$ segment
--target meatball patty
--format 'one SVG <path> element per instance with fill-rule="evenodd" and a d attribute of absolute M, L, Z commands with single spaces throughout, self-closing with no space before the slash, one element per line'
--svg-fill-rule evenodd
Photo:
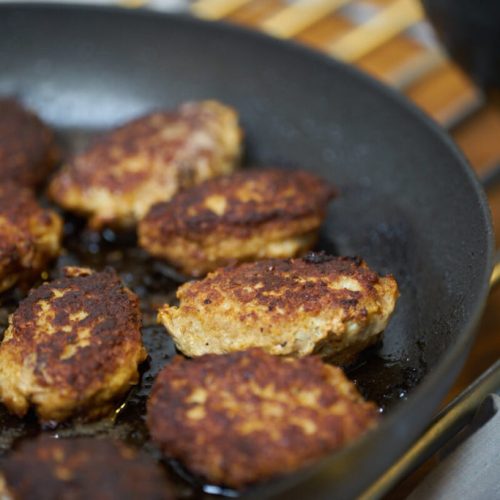
<path fill-rule="evenodd" d="M 191 360 L 178 357 L 160 373 L 156 380 L 148 403 L 147 424 L 153 439 L 167 456 L 177 459 L 194 474 L 201 476 L 210 482 L 238 488 L 282 474 L 292 472 L 305 464 L 347 444 L 376 423 L 378 410 L 374 404 L 365 401 L 339 368 L 323 364 L 318 357 L 294 358 L 276 357 L 257 349 L 223 355 L 207 355 Z"/>
<path fill-rule="evenodd" d="M 0 187 L 0 292 L 4 291 L 17 283 L 33 279 L 43 270 L 50 260 L 57 256 L 60 250 L 62 231 L 62 220 L 54 211 L 43 208 L 39 205 L 30 189 L 19 186 L 11 182 L 1 182 Z"/>
<path fill-rule="evenodd" d="M 233 109 L 214 101 L 204 101 L 196 103 L 188 103 L 171 112 L 156 112 L 130 122 L 98 139 L 96 143 L 83 153 L 78 155 L 56 175 L 50 185 L 49 191 L 52 198 L 64 208 L 88 215 L 91 227 L 98 228 L 104 225 L 129 226 L 145 215 L 152 204 L 170 199 L 176 192 L 212 177 L 231 172 L 239 161 L 242 133 L 238 125 L 238 117 Z"/>
<path fill-rule="evenodd" d="M 0 98 L 0 174 L 2 182 L 12 181 L 21 186 L 34 187 L 42 182 L 58 160 L 58 152 L 52 131 L 33 113 L 25 109 L 13 99 Z"/>
<path fill-rule="evenodd" d="M 142 343 L 140 328 L 141 320 L 138 297 L 124 286 L 114 270 L 108 268 L 102 272 L 94 272 L 81 268 L 65 268 L 65 277 L 44 284 L 31 292 L 9 319 L 9 325 L 0 348 L 0 399 L 11 411 L 19 416 L 24 416 L 32 404 L 42 421 L 61 421 L 71 417 L 97 418 L 111 412 L 116 402 L 139 380 L 138 366 L 147 356 Z"/>
<path fill-rule="evenodd" d="M 106 439 L 75 438 L 69 439 L 57 439 L 43 436 L 34 440 L 24 441 L 21 446 L 7 457 L 0 460 L 3 483 L 0 493 L 2 498 L 21 500 L 35 499 L 42 500 L 113 500 L 166 500 L 175 498 L 171 488 L 158 464 L 149 456 L 122 443 Z"/>
<path fill-rule="evenodd" d="M 316 241 L 318 230 L 326 214 L 327 205 L 335 191 L 323 180 L 305 171 L 287 171 L 275 168 L 262 168 L 243 171 L 232 175 L 210 180 L 177 195 L 170 202 L 155 204 L 139 225 L 139 239 L 141 246 L 154 256 L 164 258 L 187 275 L 199 276 L 217 268 L 231 263 L 266 258 L 282 258 L 293 257 L 310 249 Z"/>
<path fill-rule="evenodd" d="M 378 341 L 394 308 L 398 294 L 397 284 L 392 276 L 381 277 L 371 270 L 361 259 L 329 256 L 312 253 L 303 258 L 287 260 L 273 259 L 223 268 L 210 274 L 203 280 L 184 284 L 178 290 L 179 307 L 164 305 L 159 312 L 159 320 L 169 331 L 178 349 L 189 357 L 210 353 L 220 354 L 260 346 L 271 354 L 301 356 L 316 353 L 338 364 L 349 364 L 362 349 Z"/>

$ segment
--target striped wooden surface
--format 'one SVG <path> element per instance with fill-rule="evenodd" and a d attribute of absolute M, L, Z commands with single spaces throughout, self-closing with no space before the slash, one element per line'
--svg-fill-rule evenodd
<path fill-rule="evenodd" d="M 417 0 L 195 0 L 190 7 L 194 14 L 209 19 L 221 19 L 260 30 L 282 38 L 292 38 L 326 53 L 352 63 L 405 94 L 439 123 L 448 130 L 478 173 L 482 173 L 500 161 L 500 103 L 489 102 L 484 96 L 443 52 L 435 39 Z M 500 357 L 500 290 L 494 290 L 491 294 L 471 355 L 457 382 L 449 394 L 449 399 L 461 391 L 484 370 Z M 391 494 L 390 498 L 403 498 L 434 464 L 430 461 L 401 485 Z M 497 245 L 500 246 L 500 187 L 488 193 L 497 236 Z"/>

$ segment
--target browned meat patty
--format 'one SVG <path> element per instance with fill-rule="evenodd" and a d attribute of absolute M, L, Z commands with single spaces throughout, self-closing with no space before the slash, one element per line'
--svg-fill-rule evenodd
<path fill-rule="evenodd" d="M 122 443 L 104 439 L 77 438 L 69 439 L 57 439 L 45 436 L 32 440 L 23 442 L 19 448 L 0 460 L 0 495 L 2 499 L 13 500 L 167 500 L 175 498 L 172 488 L 167 481 L 159 465 L 149 456 Z"/>
<path fill-rule="evenodd" d="M 179 306 L 164 305 L 159 312 L 159 321 L 167 328 L 179 350 L 189 357 L 209 353 L 221 354 L 259 346 L 271 354 L 301 356 L 316 353 L 337 364 L 349 364 L 361 350 L 378 341 L 394 309 L 398 294 L 398 288 L 393 276 L 381 277 L 359 259 L 312 254 L 300 259 L 282 260 L 275 259 L 226 267 L 209 274 L 205 279 L 184 284 L 177 291 Z"/>
<path fill-rule="evenodd" d="M 167 200 L 179 191 L 212 177 L 232 172 L 240 158 L 242 133 L 238 125 L 238 118 L 235 110 L 215 101 L 205 101 L 185 104 L 174 111 L 159 111 L 130 122 L 104 135 L 86 151 L 78 155 L 55 176 L 49 190 L 51 197 L 64 208 L 87 215 L 91 226 L 98 228 L 104 225 L 129 226 L 144 216 L 154 203 Z"/>
<path fill-rule="evenodd" d="M 24 416 L 32 404 L 42 421 L 61 421 L 71 417 L 96 418 L 109 413 L 134 384 L 139 381 L 138 365 L 145 359 L 147 354 L 143 346 L 140 332 L 141 320 L 138 297 L 125 287 L 113 269 L 107 269 L 99 273 L 81 268 L 65 268 L 65 277 L 44 284 L 31 292 L 9 319 L 9 326 L 0 347 L 0 399 L 10 411 L 20 416 Z"/>
<path fill-rule="evenodd" d="M 15 182 L 21 186 L 34 187 L 41 183 L 45 178 L 57 161 L 58 155 L 53 133 L 35 114 L 25 109 L 13 99 L 0 98 L 0 175 L 2 182 L 9 181 Z"/>
<path fill-rule="evenodd" d="M 244 171 L 207 181 L 177 195 L 170 202 L 155 204 L 139 225 L 139 239 L 141 246 L 154 256 L 165 259 L 187 275 L 198 276 L 230 263 L 268 258 L 282 258 L 293 257 L 310 249 L 316 241 L 318 230 L 325 217 L 327 205 L 334 193 L 333 189 L 323 180 L 310 173 L 302 171 L 290 171 L 274 168 L 259 168 Z"/>
<path fill-rule="evenodd" d="M 11 182 L 1 182 L 0 187 L 0 292 L 4 291 L 18 283 L 28 282 L 42 272 L 50 261 L 59 254 L 61 242 L 62 228 L 62 220 L 54 211 L 43 208 L 39 205 L 30 189 L 21 187 Z"/>
<path fill-rule="evenodd" d="M 223 355 L 207 355 L 191 360 L 178 357 L 160 373 L 154 384 L 148 405 L 147 422 L 151 436 L 165 454 L 178 460 L 193 473 L 212 483 L 238 488 L 282 474 L 289 473 L 349 443 L 376 423 L 378 410 L 373 403 L 365 402 L 356 389 L 339 368 L 324 364 L 317 357 L 295 358 L 276 357 L 257 349 Z"/>

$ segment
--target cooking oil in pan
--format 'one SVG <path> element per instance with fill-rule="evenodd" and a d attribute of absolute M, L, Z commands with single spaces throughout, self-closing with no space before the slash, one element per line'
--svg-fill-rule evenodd
<path fill-rule="evenodd" d="M 43 430 L 59 437 L 82 436 L 108 436 L 122 440 L 134 446 L 143 448 L 157 458 L 161 457 L 150 440 L 145 423 L 146 402 L 156 375 L 176 355 L 175 346 L 164 328 L 156 323 L 156 311 L 164 302 L 175 303 L 175 293 L 183 278 L 167 266 L 150 258 L 137 246 L 133 235 L 117 235 L 108 229 L 99 234 L 85 230 L 85 222 L 65 214 L 64 252 L 45 278 L 57 278 L 64 266 L 75 265 L 101 269 L 107 266 L 113 266 L 126 284 L 139 296 L 143 315 L 143 341 L 149 353 L 148 361 L 143 365 L 140 384 L 132 390 L 120 408 L 109 418 L 93 423 L 65 423 L 55 427 L 47 426 L 42 430 L 33 414 L 24 419 L 15 418 L 0 406 L 0 453 L 5 454 L 21 439 L 34 437 Z M 358 364 L 347 369 L 349 377 L 354 380 L 365 397 L 376 402 L 384 411 L 397 401 L 404 398 L 419 381 L 419 371 L 412 367 L 409 359 L 394 360 L 381 358 L 376 347 L 366 352 Z M 199 483 L 175 462 L 164 462 L 171 480 L 175 482 L 181 495 L 187 498 L 205 493 L 233 496 L 234 492 Z M 5 330 L 9 313 L 13 312 L 23 295 L 22 291 L 16 290 L 2 295 L 0 306 L 0 326 Z"/>

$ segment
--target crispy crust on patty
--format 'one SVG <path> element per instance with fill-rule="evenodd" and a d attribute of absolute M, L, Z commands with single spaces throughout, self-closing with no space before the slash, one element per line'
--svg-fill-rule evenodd
<path fill-rule="evenodd" d="M 154 256 L 164 258 L 188 275 L 199 276 L 217 268 L 231 263 L 266 258 L 282 258 L 293 257 L 308 250 L 315 243 L 318 230 L 326 214 L 327 205 L 335 192 L 325 181 L 310 173 L 303 171 L 288 171 L 277 168 L 257 168 L 243 171 L 208 181 L 176 195 L 170 202 L 155 204 L 138 226 L 140 245 Z"/>
<path fill-rule="evenodd" d="M 56 257 L 60 250 L 63 223 L 60 217 L 52 210 L 44 209 L 39 205 L 30 189 L 21 187 L 14 183 L 5 182 L 0 185 L 0 292 L 4 291 L 21 281 L 28 281 L 33 278 L 43 270 L 50 260 Z"/>
<path fill-rule="evenodd" d="M 191 360 L 178 357 L 160 373 L 155 382 L 148 405 L 147 423 L 152 437 L 166 455 L 177 459 L 193 473 L 211 482 L 237 488 L 293 471 L 306 464 L 346 445 L 376 423 L 378 410 L 373 403 L 365 402 L 356 389 L 339 368 L 323 364 L 317 357 L 295 358 L 274 357 L 258 349 L 224 355 L 207 355 Z"/>
<path fill-rule="evenodd" d="M 123 443 L 105 439 L 76 438 L 70 439 L 57 439 L 43 436 L 34 440 L 26 441 L 7 457 L 1 459 L 0 464 L 4 482 L 3 494 L 9 499 L 68 500 L 137 500 L 141 499 L 156 500 L 166 500 L 175 498 L 172 490 L 158 464 L 144 452 L 133 449 Z"/>
<path fill-rule="evenodd" d="M 2 182 L 12 181 L 22 186 L 34 187 L 42 182 L 58 160 L 58 152 L 52 131 L 33 113 L 25 109 L 13 99 L 0 98 L 0 174 Z"/>
<path fill-rule="evenodd" d="M 220 354 L 259 346 L 272 354 L 301 356 L 316 353 L 338 364 L 349 364 L 363 348 L 378 341 L 393 311 L 398 295 L 397 284 L 392 276 L 381 277 L 358 258 L 336 257 L 311 253 L 304 258 L 285 260 L 273 259 L 223 268 L 210 274 L 203 280 L 184 284 L 178 290 L 179 307 L 164 305 L 159 312 L 159 320 L 167 328 L 179 350 L 188 356 L 197 356 L 208 353 Z"/>
<path fill-rule="evenodd" d="M 106 225 L 129 226 L 145 215 L 152 204 L 169 199 L 177 192 L 214 176 L 230 173 L 236 166 L 240 158 L 242 132 L 238 125 L 238 117 L 234 110 L 215 101 L 205 101 L 185 104 L 174 111 L 159 111 L 132 121 L 104 135 L 86 151 L 78 155 L 57 174 L 50 185 L 49 192 L 52 198 L 66 209 L 88 215 L 90 224 L 96 228 Z"/>
<path fill-rule="evenodd" d="M 140 332 L 141 320 L 138 297 L 124 286 L 114 270 L 109 268 L 99 273 L 81 268 L 65 268 L 66 277 L 44 284 L 31 292 L 9 319 L 9 325 L 0 348 L 0 398 L 10 411 L 20 416 L 25 415 L 30 405 L 34 406 L 41 421 L 61 421 L 74 416 L 96 418 L 110 412 L 116 402 L 139 380 L 138 365 L 145 359 L 147 354 L 143 346 Z"/>

